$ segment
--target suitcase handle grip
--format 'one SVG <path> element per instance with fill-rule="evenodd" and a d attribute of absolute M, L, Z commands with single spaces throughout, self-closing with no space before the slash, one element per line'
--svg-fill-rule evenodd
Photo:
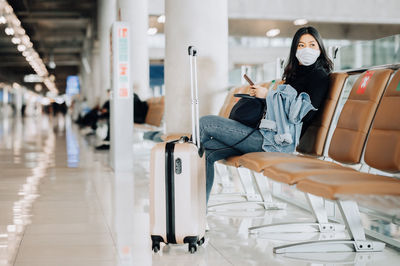
<path fill-rule="evenodd" d="M 197 54 L 197 50 L 194 46 L 190 46 L 188 47 L 188 51 L 189 57 L 191 55 L 196 56 Z"/>

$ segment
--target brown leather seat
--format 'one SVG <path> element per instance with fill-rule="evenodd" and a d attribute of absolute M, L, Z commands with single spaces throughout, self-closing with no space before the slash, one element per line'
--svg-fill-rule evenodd
<path fill-rule="evenodd" d="M 371 167 L 382 171 L 396 173 L 400 172 L 400 79 L 400 71 L 397 71 L 391 81 L 379 105 L 367 143 L 365 151 L 365 162 Z M 338 175 L 327 170 L 325 174 L 311 175 L 297 184 L 297 188 L 305 192 L 331 199 L 335 199 L 343 195 L 363 194 L 386 195 L 400 195 L 400 180 L 395 178 L 358 172 L 356 173 L 347 173 Z"/>
<path fill-rule="evenodd" d="M 222 163 L 229 166 L 240 167 L 239 160 L 239 158 L 242 156 L 238 155 L 240 156 L 232 156 L 228 158 L 225 160 L 219 161 Z"/>
<path fill-rule="evenodd" d="M 322 156 L 329 128 L 331 124 L 335 110 L 345 82 L 348 76 L 347 73 L 338 72 L 330 74 L 330 87 L 326 102 L 325 101 L 324 109 L 311 125 L 300 141 L 298 150 L 304 154 L 302 155 L 298 155 L 283 153 L 267 153 L 263 152 L 255 153 L 249 153 L 242 156 L 239 160 L 240 165 L 255 171 L 260 172 L 271 166 L 281 162 L 291 162 L 299 160 L 299 158 L 304 161 L 304 155 L 311 156 Z"/>
<path fill-rule="evenodd" d="M 290 163 L 280 163 L 274 166 L 264 169 L 264 175 L 276 181 L 287 184 L 292 185 L 296 184 L 299 181 L 311 175 L 315 174 L 326 173 L 328 170 L 333 172 L 339 176 L 339 172 L 352 172 L 357 171 L 351 168 L 341 166 L 341 165 L 331 162 L 323 161 L 315 162 L 315 159 L 314 159 L 307 162 L 302 160 L 301 163 L 296 162 Z M 325 163 L 318 163 L 323 162 Z"/>
<path fill-rule="evenodd" d="M 375 70 L 370 77 L 370 72 L 366 72 L 357 79 L 347 100 L 340 115 L 339 120 L 330 144 L 329 151 L 330 157 L 338 162 L 350 164 L 356 164 L 360 162 L 362 150 L 373 118 L 380 100 L 392 71 L 388 69 Z M 301 160 L 289 163 L 282 163 L 276 164 L 264 170 L 264 174 L 270 178 L 282 182 L 290 182 L 290 184 L 294 184 L 309 175 L 324 172 L 324 166 L 331 171 L 353 171 L 345 167 L 339 166 L 332 167 L 332 162 L 317 161 L 313 162 Z M 362 93 L 360 93 L 360 87 L 366 78 L 370 79 Z"/>
<path fill-rule="evenodd" d="M 254 152 L 252 153 L 248 153 L 243 155 L 238 158 L 238 165 L 245 167 L 256 172 L 262 172 L 264 169 L 283 161 L 288 162 L 299 160 L 299 158 L 307 158 L 314 161 L 314 157 L 308 157 L 305 155 L 296 155 L 287 153 L 269 152 Z"/>
<path fill-rule="evenodd" d="M 160 126 L 163 118 L 164 114 L 165 107 L 164 96 L 163 96 L 155 98 L 151 98 L 147 100 L 148 106 L 148 111 L 146 115 L 145 122 L 145 124 L 152 125 L 158 127 Z"/>
<path fill-rule="evenodd" d="M 340 198 L 340 195 L 367 194 L 400 196 L 400 180 L 388 177 L 369 174 L 364 174 L 359 172 L 349 173 L 327 173 L 308 177 L 298 182 L 296 188 L 307 193 L 333 200 Z"/>
<path fill-rule="evenodd" d="M 323 112 L 319 112 L 318 115 L 301 138 L 298 146 L 297 151 L 301 153 L 306 154 L 317 156 L 321 156 L 323 153 L 329 129 L 330 128 L 335 111 L 345 82 L 349 74 L 345 73 L 338 72 L 330 74 L 330 89 L 326 99 L 324 103 Z"/>

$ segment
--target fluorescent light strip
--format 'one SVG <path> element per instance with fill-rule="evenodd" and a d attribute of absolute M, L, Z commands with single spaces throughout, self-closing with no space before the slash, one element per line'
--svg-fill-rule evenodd
<path fill-rule="evenodd" d="M 10 36 L 13 36 L 12 41 L 13 44 L 17 45 L 17 50 L 20 51 L 25 58 L 29 63 L 34 70 L 39 76 L 43 78 L 45 84 L 50 91 L 55 94 L 59 94 L 54 81 L 49 79 L 49 74 L 46 67 L 43 62 L 43 61 L 33 47 L 32 43 L 22 27 L 20 21 L 15 14 L 12 8 L 6 0 L 0 0 L 0 24 L 7 24 L 7 27 L 5 29 L 5 33 Z"/>

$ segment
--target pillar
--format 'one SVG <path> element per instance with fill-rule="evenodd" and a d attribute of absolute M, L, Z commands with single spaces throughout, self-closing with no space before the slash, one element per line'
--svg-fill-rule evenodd
<path fill-rule="evenodd" d="M 133 88 L 142 100 L 150 97 L 151 96 L 149 88 L 149 57 L 147 37 L 148 23 L 148 0 L 118 0 L 117 4 L 118 16 L 121 21 L 127 22 L 131 30 L 131 59 L 130 63 L 131 67 L 130 75 L 133 83 Z"/>
<path fill-rule="evenodd" d="M 100 79 L 99 88 L 94 88 L 99 91 L 99 99 L 96 99 L 97 103 L 101 104 L 106 101 L 108 97 L 107 93 L 107 89 L 111 89 L 110 58 L 110 33 L 112 24 L 116 21 L 116 0 L 100 0 L 98 14 L 98 36 L 100 44 L 100 74 L 101 72 Z"/>
<path fill-rule="evenodd" d="M 198 51 L 197 65 L 198 73 L 200 116 L 208 114 L 217 114 L 225 96 L 228 83 L 228 19 L 227 0 L 208 0 L 198 1 L 176 0 L 166 0 L 165 5 L 166 20 L 165 25 L 166 46 L 165 67 L 165 82 L 166 102 L 165 117 L 167 133 L 180 132 L 191 132 L 190 81 L 189 61 L 187 49 L 188 45 L 194 45 Z"/>

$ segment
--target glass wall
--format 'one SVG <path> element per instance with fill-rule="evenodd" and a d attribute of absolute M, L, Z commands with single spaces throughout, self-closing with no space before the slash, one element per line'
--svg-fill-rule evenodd
<path fill-rule="evenodd" d="M 400 63 L 400 34 L 392 36 L 370 41 L 358 41 L 350 45 L 346 46 L 340 47 L 335 62 L 335 70 L 345 70 L 359 68 L 366 68 L 379 65 L 391 64 Z"/>

